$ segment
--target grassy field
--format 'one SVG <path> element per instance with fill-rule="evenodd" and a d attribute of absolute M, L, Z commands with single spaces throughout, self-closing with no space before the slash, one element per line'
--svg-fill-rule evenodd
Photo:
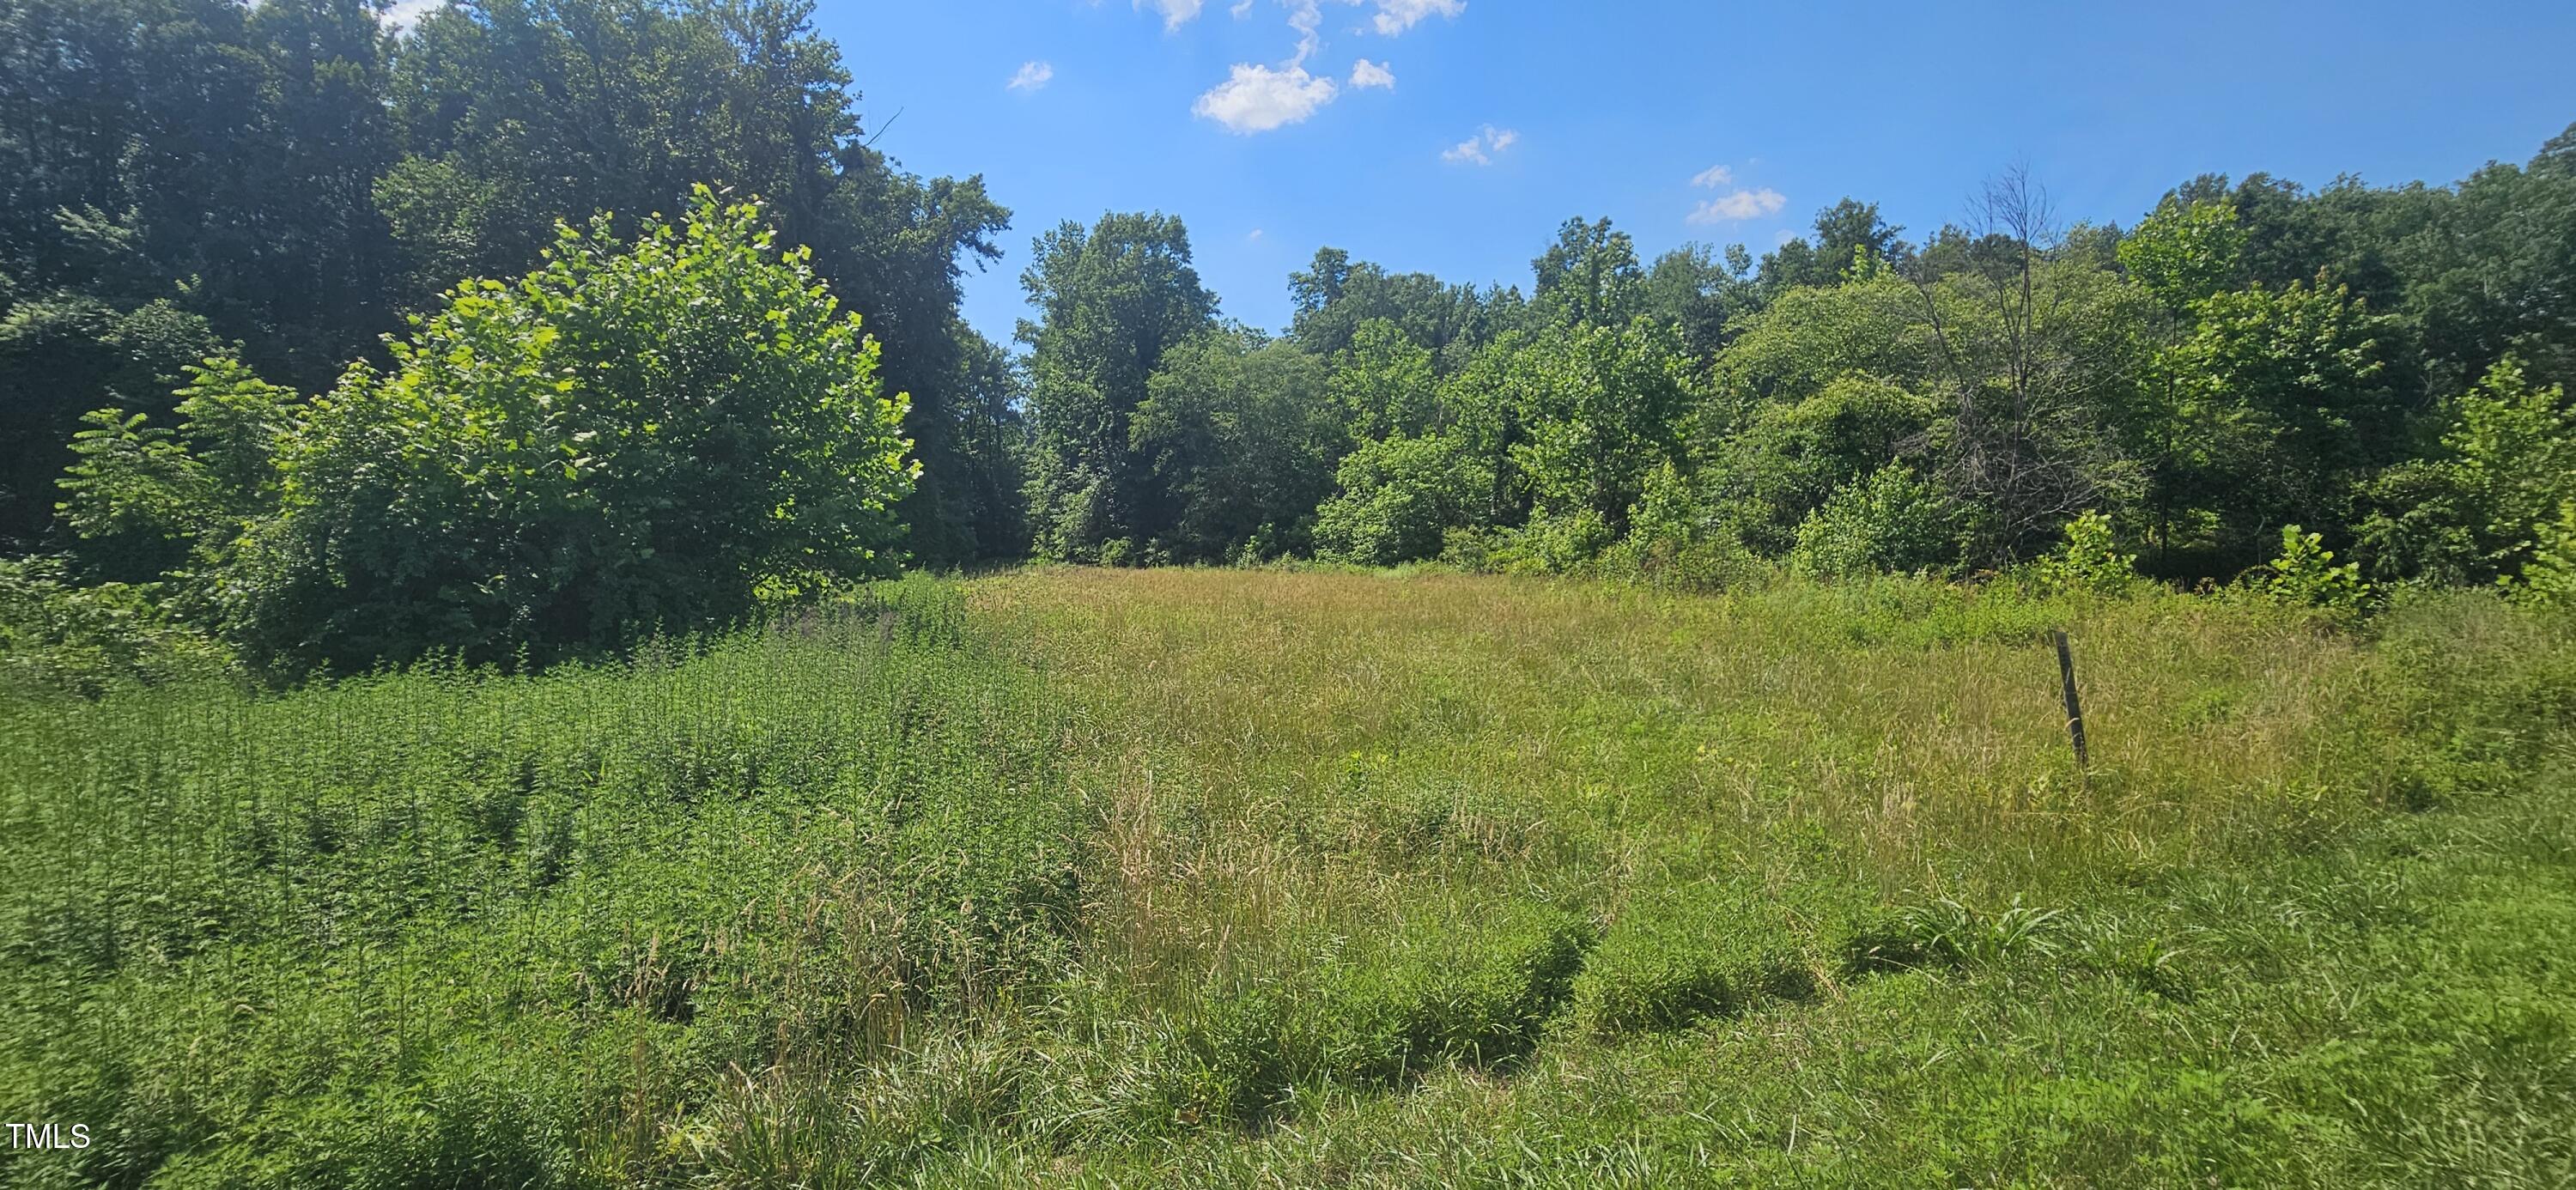
<path fill-rule="evenodd" d="M 858 605 L 613 664 L 515 677 L 428 669 L 272 695 L 191 686 L 0 704 L 0 1117 L 87 1126 L 87 1150 L 0 1153 L 0 1183 L 31 1186 L 1010 1185 L 2570 1185 L 2576 1166 L 2576 638 L 2480 594 L 2408 600 L 2354 634 L 2256 603 L 2160 594 L 2055 597 L 1900 580 L 1676 597 L 1605 585 L 1433 575 L 1047 569 L 886 587 Z M 2073 634 L 2092 739 L 2089 775 L 2069 755 L 2048 628 Z"/>

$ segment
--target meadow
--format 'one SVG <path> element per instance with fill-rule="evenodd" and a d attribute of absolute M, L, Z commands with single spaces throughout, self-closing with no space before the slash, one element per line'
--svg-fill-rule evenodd
<path fill-rule="evenodd" d="M 15 691 L 0 715 L 0 1119 L 86 1124 L 90 1148 L 0 1153 L 0 1185 L 26 1186 L 1362 1185 L 2568 1186 L 2576 1171 L 2576 643 L 2566 623 L 2477 592 L 2405 596 L 2360 627 L 2252 598 L 2066 593 L 1890 577 L 1679 595 L 1605 582 L 1395 571 L 1030 568 L 965 580 L 910 579 L 763 626 L 525 674 L 442 663 L 276 691 L 194 680 L 86 697 Z M 2074 640 L 2091 763 L 2070 754 L 2050 630 Z"/>

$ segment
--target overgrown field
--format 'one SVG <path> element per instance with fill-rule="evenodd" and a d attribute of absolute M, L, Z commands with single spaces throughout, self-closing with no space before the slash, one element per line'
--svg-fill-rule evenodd
<path fill-rule="evenodd" d="M 2569 629 L 2477 594 L 2404 600 L 2356 633 L 2256 602 L 2156 594 L 2053 597 L 1896 579 L 1677 597 L 1606 585 L 1435 575 L 1033 569 L 958 584 L 914 580 L 769 628 L 526 677 L 434 667 L 275 694 L 193 685 L 0 703 L 0 1119 L 87 1125 L 89 1149 L 0 1152 L 0 1185 L 312 1186 L 1091 1184 L 1098 1185 L 2569 1185 L 2576 1180 L 2576 651 Z M 2048 629 L 2072 632 L 2092 737 L 2089 775 L 2069 756 Z"/>

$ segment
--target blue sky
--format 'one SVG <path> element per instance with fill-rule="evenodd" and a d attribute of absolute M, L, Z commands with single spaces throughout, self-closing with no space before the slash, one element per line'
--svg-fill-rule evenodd
<path fill-rule="evenodd" d="M 1327 244 L 1398 270 L 1527 286 L 1528 264 L 1567 216 L 1610 216 L 1649 256 L 1690 240 L 1766 249 L 1845 194 L 1880 203 L 1885 217 L 1918 235 L 1954 218 L 1987 176 L 2026 163 L 2069 219 L 2132 222 L 2168 188 L 2202 172 L 2269 172 L 2317 186 L 2346 171 L 2376 183 L 2451 182 L 2489 160 L 2521 161 L 2576 118 L 2576 3 L 2344 3 L 1730 4 L 1659 0 L 931 0 L 821 0 L 816 27 L 841 45 L 878 145 L 922 174 L 980 174 L 1015 217 L 1001 264 L 968 281 L 967 317 L 1000 341 L 1026 311 L 1017 279 L 1037 232 L 1114 209 L 1170 211 L 1188 221 L 1199 270 L 1229 316 L 1277 331 L 1288 319 L 1285 277 Z"/>

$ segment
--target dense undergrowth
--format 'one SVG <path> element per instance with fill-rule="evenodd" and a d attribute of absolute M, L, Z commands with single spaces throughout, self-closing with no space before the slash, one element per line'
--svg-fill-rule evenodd
<path fill-rule="evenodd" d="M 2265 601 L 1966 588 L 1901 579 L 1677 597 L 1613 585 L 1432 575 L 1037 569 L 959 584 L 914 580 L 768 627 L 530 675 L 437 666 L 267 693 L 191 677 L 97 691 L 19 690 L 0 709 L 0 1118 L 86 1123 L 90 1149 L 0 1156 L 0 1182 L 19 1185 L 1672 1184 L 2563 1185 L 2576 1176 L 2576 811 L 2576 650 L 2565 624 L 2478 594 L 2403 598 L 2356 632 Z M 2045 629 L 2073 629 L 2092 735 L 2089 773 L 2069 757 Z"/>

